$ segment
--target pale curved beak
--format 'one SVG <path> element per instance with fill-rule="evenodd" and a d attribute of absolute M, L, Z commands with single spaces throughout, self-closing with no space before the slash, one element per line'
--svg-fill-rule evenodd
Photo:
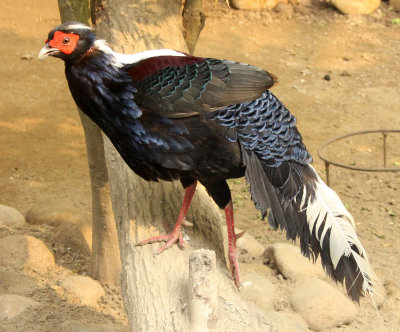
<path fill-rule="evenodd" d="M 45 59 L 47 56 L 55 54 L 61 52 L 56 48 L 51 48 L 47 43 L 40 51 L 38 55 L 38 58 L 41 60 Z"/>

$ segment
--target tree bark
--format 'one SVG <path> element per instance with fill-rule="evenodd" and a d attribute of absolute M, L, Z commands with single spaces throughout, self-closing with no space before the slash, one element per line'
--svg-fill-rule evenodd
<path fill-rule="evenodd" d="M 90 176 L 91 181 L 92 201 L 92 264 L 91 271 L 92 277 L 104 284 L 113 285 L 120 285 L 121 266 L 116 227 L 113 214 L 108 181 L 108 176 L 105 159 L 103 140 L 101 132 L 97 125 L 78 108 L 78 112 L 83 126 L 85 137 Z M 90 25 L 91 14 L 89 0 L 58 0 L 61 19 L 62 22 L 77 21 Z"/>
<path fill-rule="evenodd" d="M 112 206 L 107 168 L 105 160 L 104 143 L 101 131 L 96 124 L 89 119 L 84 113 L 79 110 L 79 114 L 84 128 L 88 159 L 91 182 L 92 198 L 92 241 L 91 274 L 93 278 L 104 284 L 117 286 L 120 285 L 121 277 L 121 264 L 117 232 Z"/>
<path fill-rule="evenodd" d="M 216 303 L 212 303 L 213 317 L 203 330 L 212 331 L 233 331 L 238 330 L 265 331 L 269 326 L 257 310 L 250 310 L 240 298 L 226 265 L 221 213 L 203 188 L 199 185 L 186 218 L 194 223 L 193 227 L 187 230 L 191 240 L 186 242 L 186 250 L 180 250 L 177 244 L 156 257 L 154 253 L 161 244 L 155 244 L 137 247 L 136 242 L 167 232 L 163 227 L 163 221 L 168 222 L 171 230 L 176 220 L 183 196 L 183 190 L 179 182 L 169 182 L 149 183 L 136 176 L 123 161 L 109 140 L 105 136 L 105 149 L 114 214 L 116 220 L 122 263 L 122 293 L 131 331 L 190 331 L 199 326 L 196 311 L 192 310 L 191 291 L 189 284 L 189 255 L 194 249 L 205 248 L 216 251 L 216 280 L 218 291 L 215 295 Z M 187 51 L 182 31 L 181 0 L 165 0 L 96 0 L 95 15 L 98 37 L 106 39 L 116 52 L 133 53 L 148 49 L 165 48 Z"/>
<path fill-rule="evenodd" d="M 217 319 L 214 313 L 215 313 L 217 305 L 217 289 L 216 266 L 216 259 L 215 252 L 208 250 L 201 249 L 195 251 L 190 255 L 189 262 L 189 302 L 188 306 L 190 326 L 190 331 L 193 332 L 207 331 L 209 325 L 214 325 Z"/>
<path fill-rule="evenodd" d="M 202 10 L 203 0 L 186 0 L 184 6 L 182 16 L 183 14 L 183 26 L 184 30 L 183 32 L 184 36 L 189 52 L 189 53 L 193 53 L 199 37 L 200 33 L 203 28 L 205 24 L 205 16 Z"/>

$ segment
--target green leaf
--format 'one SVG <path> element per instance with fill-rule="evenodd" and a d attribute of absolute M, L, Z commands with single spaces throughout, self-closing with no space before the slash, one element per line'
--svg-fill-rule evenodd
<path fill-rule="evenodd" d="M 240 190 L 240 192 L 245 193 L 245 192 L 249 192 L 250 190 L 250 189 L 247 185 L 246 187 L 242 187 Z"/>
<path fill-rule="evenodd" d="M 371 233 L 377 237 L 381 239 L 385 239 L 385 235 L 379 235 L 376 231 L 372 230 L 371 229 Z"/>
<path fill-rule="evenodd" d="M 391 22 L 393 24 L 400 24 L 400 18 L 394 18 L 396 19 L 392 19 Z"/>

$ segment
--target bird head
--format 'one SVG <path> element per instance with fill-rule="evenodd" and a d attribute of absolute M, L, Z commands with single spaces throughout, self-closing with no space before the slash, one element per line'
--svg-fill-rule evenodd
<path fill-rule="evenodd" d="M 67 62 L 73 62 L 79 60 L 93 45 L 96 36 L 93 28 L 77 22 L 69 22 L 58 26 L 51 30 L 45 43 L 45 45 L 40 51 L 38 57 L 42 60 L 48 56 L 52 56 L 60 58 Z"/>

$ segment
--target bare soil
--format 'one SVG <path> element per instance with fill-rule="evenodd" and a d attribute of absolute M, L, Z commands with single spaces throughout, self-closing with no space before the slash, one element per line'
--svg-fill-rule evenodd
<path fill-rule="evenodd" d="M 300 131 L 309 150 L 314 157 L 314 166 L 324 179 L 324 164 L 318 157 L 317 151 L 322 144 L 333 137 L 356 131 L 371 129 L 400 129 L 400 25 L 391 22 L 400 15 L 393 12 L 384 1 L 380 9 L 370 16 L 344 16 L 322 3 L 313 7 L 296 7 L 293 16 L 281 13 L 236 11 L 210 0 L 206 7 L 208 17 L 195 53 L 202 56 L 230 59 L 253 64 L 266 69 L 279 77 L 279 84 L 271 90 L 297 117 Z M 60 21 L 56 2 L 47 0 L 29 4 L 23 0 L 2 0 L 0 18 L 0 136 L 2 150 L 0 156 L 0 182 L 1 204 L 12 206 L 25 213 L 37 202 L 64 202 L 70 204 L 83 214 L 87 214 L 91 207 L 90 187 L 83 131 L 65 80 L 62 61 L 50 58 L 44 63 L 39 62 L 37 55 L 50 29 Z M 362 300 L 356 320 L 348 326 L 333 329 L 330 331 L 400 331 L 400 266 L 399 232 L 400 228 L 400 173 L 366 173 L 331 167 L 330 185 L 340 196 L 355 218 L 358 232 L 369 255 L 372 265 L 385 285 L 387 296 L 377 313 L 369 299 Z M 67 303 L 49 286 L 68 271 L 64 269 L 57 274 L 41 277 L 41 287 L 32 289 L 32 298 L 46 305 L 25 314 L 20 318 L 0 325 L 0 331 L 52 331 L 64 321 L 77 319 L 87 322 L 115 321 L 120 327 L 127 324 L 118 289 L 107 289 L 107 295 L 98 306 L 89 308 Z M 383 167 L 382 134 L 372 134 L 343 140 L 329 147 L 324 154 L 331 160 L 359 167 Z M 247 230 L 266 246 L 274 242 L 285 241 L 285 235 L 271 230 L 253 207 L 244 179 L 230 181 L 235 205 L 237 226 Z M 56 250 L 56 261 L 66 269 L 84 274 L 89 274 L 88 258 L 71 253 L 63 247 Z M 1 229 L 1 236 L 12 234 L 31 234 L 42 239 L 51 247 L 48 240 L 52 227 L 27 226 L 15 230 Z M 390 134 L 388 138 L 387 167 L 400 167 L 400 134 Z M 288 304 L 284 304 L 279 310 L 287 309 Z"/>

